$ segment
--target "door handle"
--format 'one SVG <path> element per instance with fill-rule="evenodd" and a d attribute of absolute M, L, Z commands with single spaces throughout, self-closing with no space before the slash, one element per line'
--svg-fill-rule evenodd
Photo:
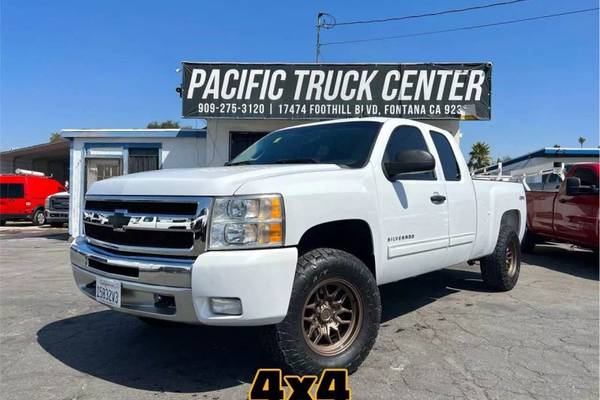
<path fill-rule="evenodd" d="M 445 202 L 446 198 L 445 196 L 437 194 L 435 194 L 430 197 L 431 202 L 435 204 L 441 204 Z"/>

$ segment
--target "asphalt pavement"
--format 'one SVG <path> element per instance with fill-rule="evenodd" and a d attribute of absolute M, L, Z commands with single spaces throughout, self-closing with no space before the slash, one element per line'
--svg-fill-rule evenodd
<path fill-rule="evenodd" d="M 564 245 L 542 245 L 531 255 L 525 255 L 519 283 L 513 291 L 505 293 L 490 292 L 483 286 L 477 265 L 462 265 L 382 287 L 383 319 L 378 340 L 368 359 L 350 379 L 354 399 L 599 399 L 599 303 L 598 260 L 589 252 Z M 223 328 L 184 326 L 160 327 L 150 326 L 133 317 L 110 311 L 79 293 L 73 281 L 68 260 L 68 235 L 65 228 L 32 227 L 23 224 L 0 227 L 0 399 L 244 399 L 256 369 L 270 366 L 258 346 L 258 330 L 253 328 Z"/>

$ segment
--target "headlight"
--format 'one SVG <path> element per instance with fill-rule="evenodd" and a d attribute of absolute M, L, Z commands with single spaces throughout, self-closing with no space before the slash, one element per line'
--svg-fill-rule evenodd
<path fill-rule="evenodd" d="M 212 207 L 209 241 L 209 250 L 215 250 L 233 248 L 256 248 L 282 246 L 284 242 L 284 216 L 283 201 L 281 195 L 262 195 L 260 196 L 241 196 L 221 198 L 216 198 Z"/>

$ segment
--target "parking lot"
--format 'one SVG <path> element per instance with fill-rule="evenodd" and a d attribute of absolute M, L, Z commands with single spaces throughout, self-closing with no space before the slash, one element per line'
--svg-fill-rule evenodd
<path fill-rule="evenodd" d="M 480 399 L 597 399 L 599 366 L 599 308 L 598 262 L 591 253 L 564 245 L 539 245 L 535 254 L 524 256 L 519 285 L 509 293 L 487 292 L 480 280 L 478 266 L 463 265 L 382 287 L 383 317 L 379 338 L 367 361 L 349 380 L 355 399 L 436 399 L 457 398 Z M 258 347 L 258 330 L 184 326 L 154 328 L 132 317 L 109 311 L 79 293 L 73 282 L 68 259 L 68 235 L 66 230 L 22 224 L 0 227 L 0 283 L 1 369 L 0 396 L 4 399 L 157 399 L 165 398 L 246 399 L 249 385 L 257 368 L 270 366 Z"/>

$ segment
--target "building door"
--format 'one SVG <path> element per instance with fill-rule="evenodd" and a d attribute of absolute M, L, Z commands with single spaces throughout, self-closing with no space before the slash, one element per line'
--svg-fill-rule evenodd
<path fill-rule="evenodd" d="M 155 170 L 159 169 L 159 153 L 157 148 L 130 148 L 128 152 L 128 174 L 134 173 Z"/>
<path fill-rule="evenodd" d="M 119 176 L 123 174 L 122 165 L 122 160 L 119 158 L 86 158 L 85 179 L 85 192 L 88 191 L 92 184 L 98 181 L 116 176 Z"/>
<path fill-rule="evenodd" d="M 230 132 L 230 144 L 229 161 L 230 161 L 258 140 L 266 135 L 269 132 Z"/>

